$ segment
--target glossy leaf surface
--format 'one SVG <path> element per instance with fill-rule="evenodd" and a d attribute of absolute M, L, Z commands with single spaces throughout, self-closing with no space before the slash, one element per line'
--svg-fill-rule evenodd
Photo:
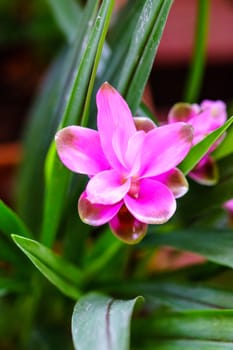
<path fill-rule="evenodd" d="M 72 318 L 72 332 L 75 349 L 80 350 L 129 350 L 130 334 L 130 322 L 134 307 L 139 298 L 131 300 L 116 300 L 106 296 L 94 293 L 92 293 L 82 297 L 75 306 Z"/>
<path fill-rule="evenodd" d="M 21 237 L 16 235 L 12 235 L 13 240 L 16 244 L 46 278 L 58 288 L 61 292 L 70 297 L 76 299 L 80 296 L 80 282 L 82 278 L 82 274 L 80 270 L 56 254 L 48 248 L 33 240 Z"/>

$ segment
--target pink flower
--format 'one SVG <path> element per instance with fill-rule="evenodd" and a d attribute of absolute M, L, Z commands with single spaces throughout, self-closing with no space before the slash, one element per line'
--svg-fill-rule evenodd
<path fill-rule="evenodd" d="M 98 131 L 78 126 L 69 126 L 59 131 L 56 135 L 56 143 L 59 156 L 64 165 L 74 172 L 89 175 L 89 181 L 78 202 L 78 210 L 81 218 L 85 223 L 97 226 L 109 222 L 111 228 L 116 235 L 129 243 L 134 243 L 144 236 L 148 224 L 161 224 L 166 222 L 174 213 L 176 209 L 176 198 L 186 193 L 188 185 L 184 175 L 176 167 L 186 156 L 191 146 L 192 140 L 192 127 L 186 123 L 180 122 L 165 126 L 157 127 L 147 118 L 138 118 L 134 120 L 127 104 L 117 91 L 107 83 L 103 83 L 97 94 L 97 104 L 98 112 L 97 121 Z"/>
<path fill-rule="evenodd" d="M 227 118 L 226 107 L 225 103 L 221 101 L 216 101 L 204 100 L 200 105 L 194 104 L 182 103 L 178 103 L 173 106 L 168 115 L 168 122 L 170 123 L 183 121 L 188 123 L 193 126 L 194 131 L 193 144 L 195 145 L 201 141 L 210 133 L 224 124 Z M 189 174 L 191 178 L 199 183 L 206 185 L 212 185 L 216 183 L 218 176 L 218 170 L 216 164 L 214 160 L 210 155 L 213 150 L 219 145 L 223 138 L 220 138 L 209 150 L 208 152 L 201 160 L 196 166 Z"/>
<path fill-rule="evenodd" d="M 233 199 L 231 199 L 227 201 L 223 204 L 223 207 L 226 211 L 228 214 L 229 224 L 232 228 L 233 226 Z"/>

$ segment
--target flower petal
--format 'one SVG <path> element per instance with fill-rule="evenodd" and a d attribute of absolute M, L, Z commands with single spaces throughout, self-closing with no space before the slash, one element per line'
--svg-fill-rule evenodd
<path fill-rule="evenodd" d="M 179 122 L 155 128 L 147 133 L 146 132 L 145 141 L 143 145 L 143 154 L 140 175 L 141 173 L 141 177 L 149 177 L 158 175 L 168 171 L 177 166 L 185 157 L 189 151 L 192 144 L 193 130 L 192 126 L 185 123 Z"/>
<path fill-rule="evenodd" d="M 201 160 L 192 171 L 188 174 L 190 178 L 191 178 L 198 183 L 204 185 L 211 186 L 216 184 L 219 176 L 217 164 L 216 164 L 215 160 L 208 155 L 204 156 Z"/>
<path fill-rule="evenodd" d="M 210 115 L 211 119 L 209 127 L 210 127 L 211 131 L 214 130 L 224 124 L 227 118 L 226 104 L 223 101 L 219 100 L 215 101 L 209 100 L 203 100 L 200 106 L 203 110 L 203 112 L 207 111 Z"/>
<path fill-rule="evenodd" d="M 231 213 L 233 213 L 233 199 L 231 199 L 229 200 L 225 202 L 224 201 L 223 208 L 227 210 Z"/>
<path fill-rule="evenodd" d="M 161 182 L 169 188 L 172 192 L 175 197 L 175 198 L 179 198 L 183 196 L 188 190 L 188 183 L 184 175 L 178 168 L 175 168 L 161 175 L 156 176 L 154 179 Z"/>
<path fill-rule="evenodd" d="M 150 118 L 146 117 L 134 117 L 134 122 L 137 130 L 139 131 L 143 130 L 143 131 L 147 132 L 157 127 L 157 126 Z"/>
<path fill-rule="evenodd" d="M 130 169 L 129 175 L 132 176 L 137 175 L 140 169 L 141 165 L 141 161 L 143 149 L 143 145 L 145 138 L 145 132 L 143 131 L 138 131 L 134 134 L 133 134 L 128 143 L 128 147 L 126 152 L 125 159 L 128 169 Z"/>
<path fill-rule="evenodd" d="M 101 171 L 109 168 L 109 165 L 102 150 L 99 137 L 98 132 L 94 130 L 77 126 L 70 126 L 65 128 L 58 131 L 55 137 L 56 145 L 58 154 L 63 164 L 72 171 L 83 174 L 93 175 Z"/>
<path fill-rule="evenodd" d="M 141 222 L 149 224 L 160 224 L 164 223 L 169 220 L 174 213 L 176 209 L 176 202 L 174 197 L 171 191 L 163 184 L 157 181 L 150 179 L 142 179 L 140 182 L 140 189 L 137 197 L 135 197 L 128 195 L 125 196 L 124 201 L 126 206 L 133 216 Z"/>
<path fill-rule="evenodd" d="M 78 204 L 78 209 L 81 220 L 85 223 L 90 225 L 97 226 L 102 225 L 108 222 L 115 216 L 122 205 L 122 203 L 118 203 L 113 205 L 109 205 L 95 204 L 91 203 L 87 198 L 86 192 L 83 192 L 79 199 Z"/>
<path fill-rule="evenodd" d="M 147 224 L 143 223 L 139 221 L 129 212 L 127 208 L 123 205 L 118 212 L 111 220 L 109 223 L 109 225 L 111 229 L 115 236 L 124 242 L 130 244 L 135 244 L 139 242 L 145 235 L 147 231 Z"/>
<path fill-rule="evenodd" d="M 90 180 L 87 185 L 86 190 L 88 200 L 93 203 L 104 204 L 114 204 L 120 201 L 126 194 L 130 188 L 130 179 L 124 179 L 114 170 L 107 170 L 97 174 L 92 178 Z"/>
<path fill-rule="evenodd" d="M 97 106 L 98 110 L 97 123 L 103 150 L 110 164 L 115 168 L 121 167 L 121 159 L 118 158 L 114 149 L 112 141 L 115 132 L 115 138 L 118 138 L 113 143 L 119 145 L 122 155 L 124 155 L 126 151 L 127 147 L 127 143 L 129 139 L 136 131 L 131 112 L 127 104 L 118 92 L 112 86 L 107 83 L 104 83 L 99 90 L 97 94 Z M 116 133 L 116 129 L 120 128 L 120 132 Z"/>
<path fill-rule="evenodd" d="M 176 103 L 170 110 L 168 114 L 168 121 L 169 123 L 180 122 L 188 122 L 200 112 L 200 107 L 196 104 L 192 104 L 186 103 L 180 102 L 182 103 Z"/>

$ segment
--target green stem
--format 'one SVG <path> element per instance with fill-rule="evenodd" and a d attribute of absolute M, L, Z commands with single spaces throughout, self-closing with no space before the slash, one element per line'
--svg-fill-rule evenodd
<path fill-rule="evenodd" d="M 202 81 L 205 64 L 206 52 L 206 45 L 208 34 L 209 4 L 209 0 L 198 0 L 198 11 L 195 38 L 193 55 L 191 65 L 186 83 L 184 96 L 184 100 L 190 103 L 196 101 L 199 95 Z"/>

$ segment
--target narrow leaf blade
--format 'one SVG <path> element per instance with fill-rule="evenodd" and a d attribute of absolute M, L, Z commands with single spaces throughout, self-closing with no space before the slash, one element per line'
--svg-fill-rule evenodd
<path fill-rule="evenodd" d="M 208 135 L 207 137 L 197 144 L 192 148 L 187 156 L 179 166 L 182 171 L 186 174 L 190 172 L 194 167 L 207 152 L 212 145 L 219 139 L 230 126 L 233 122 L 233 115 L 225 124 Z"/>
<path fill-rule="evenodd" d="M 233 314 L 233 310 L 226 310 L 222 311 L 216 310 L 202 310 L 200 311 L 192 311 L 158 314 L 155 319 L 152 326 L 155 333 L 160 339 L 163 338 L 165 343 L 170 338 L 178 340 L 186 339 L 187 343 L 190 343 L 201 340 L 209 343 L 211 347 L 211 342 L 219 342 L 225 344 L 227 343 L 233 345 L 233 335 L 232 330 Z"/>
<path fill-rule="evenodd" d="M 27 236 L 25 237 L 30 237 L 31 235 L 29 231 L 23 222 L 12 209 L 11 209 L 2 201 L 0 201 L 0 231 L 4 232 L 5 234 L 9 235 L 15 232 L 20 235 Z"/>
<path fill-rule="evenodd" d="M 181 310 L 222 309 L 233 309 L 233 305 L 232 290 L 218 288 L 206 285 L 202 285 L 199 283 L 177 282 L 165 280 L 161 281 L 157 279 L 144 281 L 141 282 L 137 281 L 130 281 L 127 283 L 111 282 L 110 287 L 110 291 L 122 293 L 128 297 L 136 294 L 143 295 L 150 306 L 150 309 L 157 309 L 161 307 L 168 307 L 174 310 L 183 311 Z"/>
<path fill-rule="evenodd" d="M 66 37 L 69 42 L 71 42 L 74 38 L 77 31 L 78 26 L 82 12 L 82 10 L 79 4 L 73 0 L 47 0 L 47 1 L 51 8 L 55 18 L 61 30 L 62 30 Z"/>
<path fill-rule="evenodd" d="M 62 127 L 79 122 L 83 125 L 87 122 L 86 113 L 88 109 L 95 76 L 101 52 L 103 47 L 104 41 L 109 24 L 114 2 L 113 0 L 104 0 L 100 8 L 93 27 L 88 38 L 84 52 L 74 76 L 71 87 L 66 95 L 66 103 L 60 125 Z M 52 144 L 49 152 L 48 163 L 46 165 L 47 184 L 46 191 L 46 195 L 44 207 L 44 217 L 42 231 L 42 242 L 50 247 L 55 236 L 61 217 L 71 177 L 71 173 L 67 171 L 61 163 L 56 153 L 54 144 Z M 84 120 L 80 117 L 84 112 Z M 59 194 L 57 190 L 59 187 Z"/>
<path fill-rule="evenodd" d="M 82 272 L 77 268 L 56 254 L 48 248 L 33 240 L 21 237 L 16 235 L 12 235 L 13 240 L 16 244 L 46 278 L 52 283 L 63 293 L 71 298 L 76 299 L 80 296 L 80 282 L 82 278 Z"/>
<path fill-rule="evenodd" d="M 133 31 L 128 51 L 124 60 L 124 64 L 121 70 L 121 74 L 118 74 L 119 78 L 116 86 L 125 97 L 133 113 L 135 113 L 140 103 L 143 91 L 156 55 L 157 50 L 163 31 L 167 18 L 172 2 L 172 0 L 159 1 L 155 0 L 146 0 L 140 14 L 139 18 Z"/>

